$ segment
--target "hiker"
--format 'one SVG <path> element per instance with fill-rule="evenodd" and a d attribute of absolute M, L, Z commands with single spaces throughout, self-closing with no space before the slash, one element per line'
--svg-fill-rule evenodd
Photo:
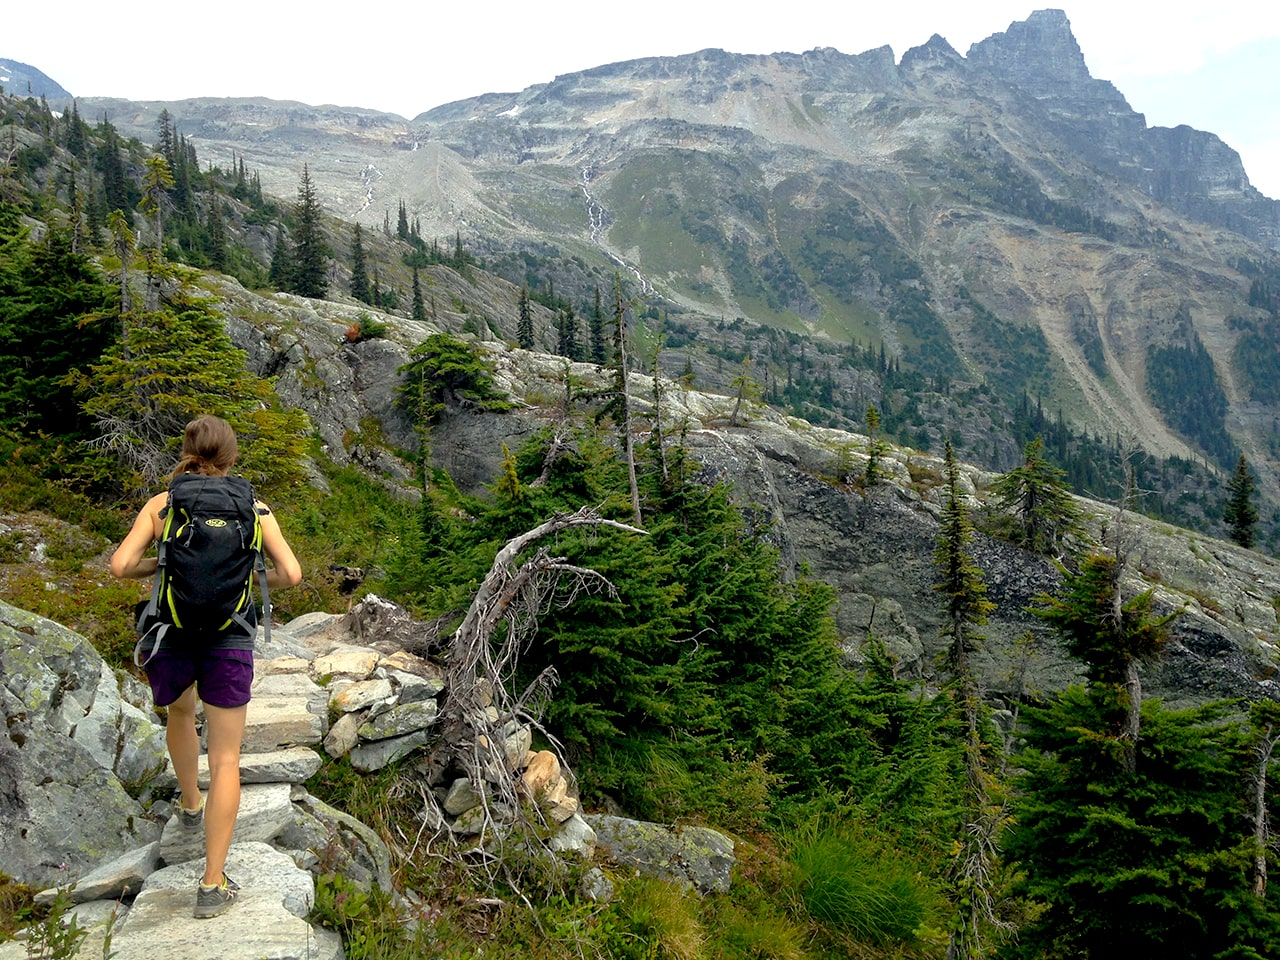
<path fill-rule="evenodd" d="M 257 557 L 244 561 L 251 582 L 255 563 L 264 582 L 264 619 L 271 619 L 265 588 L 297 585 L 303 574 L 270 509 L 254 497 L 248 481 L 228 476 L 239 452 L 232 427 L 220 418 L 204 415 L 187 424 L 180 457 L 167 492 L 154 495 L 140 511 L 130 531 L 110 560 L 110 571 L 115 577 L 140 579 L 156 575 L 152 598 L 139 624 L 140 648 L 152 644 L 145 668 L 156 706 L 167 706 L 166 742 L 181 792 L 178 818 L 184 829 L 205 828 L 205 872 L 196 894 L 195 918 L 215 917 L 233 904 L 239 887 L 223 872 L 240 803 L 239 759 L 253 674 L 253 648 L 257 620 L 249 585 L 239 570 L 240 586 L 233 591 L 240 609 L 218 612 L 210 622 L 198 608 L 181 608 L 183 567 L 196 569 L 185 578 L 196 582 L 196 590 L 217 583 L 235 563 L 219 558 L 220 570 L 199 570 L 199 558 L 190 559 L 192 532 L 173 526 L 204 508 L 188 504 L 193 492 L 203 504 L 230 503 L 246 517 L 224 511 L 224 518 L 204 519 L 216 533 L 231 527 L 243 531 L 229 549 Z M 210 778 L 207 798 L 201 794 L 196 777 L 200 747 L 196 724 L 197 698 L 203 702 Z M 158 546 L 159 556 L 143 556 L 154 543 Z M 252 545 L 246 544 L 243 527 L 253 532 Z M 165 571 L 157 575 L 159 559 L 166 556 Z M 262 552 L 272 563 L 264 569 Z"/>

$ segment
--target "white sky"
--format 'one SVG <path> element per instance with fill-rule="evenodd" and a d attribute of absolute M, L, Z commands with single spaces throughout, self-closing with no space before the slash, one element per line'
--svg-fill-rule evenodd
<path fill-rule="evenodd" d="M 172 2 L 129 12 L 100 0 L 67 0 L 53 8 L 32 2 L 7 4 L 0 28 L 0 55 L 36 66 L 76 96 L 116 96 L 136 100 L 173 100 L 199 96 L 256 96 L 374 108 L 410 118 L 440 104 L 489 92 L 516 91 L 562 74 L 627 59 L 687 53 L 712 46 L 739 53 L 799 52 L 821 46 L 852 54 L 889 44 L 897 57 L 939 32 L 963 55 L 971 44 L 1026 18 L 1037 5 L 996 0 L 842 4 L 824 0 L 735 0 L 648 0 L 624 5 L 548 4 L 494 0 L 478 3 L 335 3 L 305 6 L 269 0 L 250 5 Z M 1093 76 L 1112 81 L 1151 125 L 1188 125 L 1215 133 L 1240 153 L 1251 182 L 1270 197 L 1280 198 L 1280 4 L 1266 0 L 1225 0 L 1193 6 L 1132 0 L 1060 0 Z"/>

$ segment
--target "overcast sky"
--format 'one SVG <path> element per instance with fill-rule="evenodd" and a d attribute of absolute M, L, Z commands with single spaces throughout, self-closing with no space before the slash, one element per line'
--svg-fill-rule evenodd
<path fill-rule="evenodd" d="M 516 91 L 567 72 L 639 57 L 682 54 L 713 46 L 738 53 L 800 52 L 822 46 L 853 54 L 888 44 L 897 57 L 939 32 L 963 55 L 970 45 L 1028 16 L 1037 6 L 1000 0 L 861 3 L 797 0 L 769 3 L 711 0 L 646 0 L 630 4 L 539 4 L 509 0 L 463 3 L 301 5 L 273 0 L 242 4 L 173 2 L 129 9 L 95 0 L 70 0 L 52 7 L 30 2 L 7 3 L 0 28 L 0 55 L 36 66 L 75 95 L 170 100 L 199 96 L 256 96 L 374 108 L 410 117 L 444 103 L 485 93 Z M 1280 6 L 1265 0 L 1220 0 L 1191 7 L 1126 0 L 1078 0 L 1062 4 L 1093 76 L 1112 81 L 1152 126 L 1188 125 L 1215 133 L 1240 153 L 1251 182 L 1270 197 L 1280 198 Z"/>

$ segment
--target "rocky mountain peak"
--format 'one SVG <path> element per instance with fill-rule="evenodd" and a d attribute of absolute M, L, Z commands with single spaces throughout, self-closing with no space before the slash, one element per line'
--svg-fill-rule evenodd
<path fill-rule="evenodd" d="M 1127 102 L 1111 83 L 1092 78 L 1065 12 L 1058 8 L 1034 11 L 1026 20 L 1013 22 L 1005 32 L 994 34 L 970 47 L 967 58 L 971 64 L 989 71 L 1040 99 L 1052 98 L 1065 100 L 1116 101 L 1128 109 Z"/>
<path fill-rule="evenodd" d="M 925 44 L 908 49 L 902 58 L 901 68 L 904 73 L 909 72 L 916 67 L 927 64 L 962 64 L 962 57 L 941 34 L 934 33 Z"/>

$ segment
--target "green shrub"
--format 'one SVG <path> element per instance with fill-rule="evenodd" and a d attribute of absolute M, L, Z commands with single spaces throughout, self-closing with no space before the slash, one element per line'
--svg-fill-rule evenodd
<path fill-rule="evenodd" d="M 617 938 L 626 948 L 612 955 L 619 960 L 698 960 L 703 956 L 704 934 L 698 915 L 698 900 L 688 896 L 676 885 L 649 878 L 636 878 L 623 887 L 617 907 L 623 928 L 630 936 Z"/>
<path fill-rule="evenodd" d="M 880 945 L 915 941 L 927 926 L 935 901 L 935 894 L 902 852 L 881 844 L 846 825 L 818 825 L 801 832 L 791 844 L 790 859 L 796 869 L 797 894 L 810 916 L 816 921 L 868 943 Z"/>

